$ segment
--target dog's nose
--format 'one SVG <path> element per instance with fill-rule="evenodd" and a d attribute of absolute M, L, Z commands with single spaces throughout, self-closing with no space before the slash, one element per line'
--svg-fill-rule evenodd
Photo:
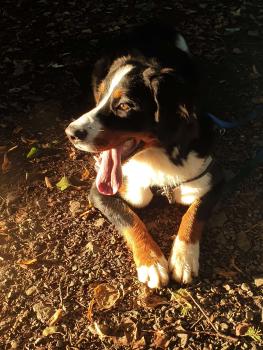
<path fill-rule="evenodd" d="M 79 129 L 72 126 L 68 126 L 65 131 L 67 135 L 71 141 L 75 141 L 79 140 L 81 141 L 85 140 L 88 134 L 86 130 L 84 129 Z"/>

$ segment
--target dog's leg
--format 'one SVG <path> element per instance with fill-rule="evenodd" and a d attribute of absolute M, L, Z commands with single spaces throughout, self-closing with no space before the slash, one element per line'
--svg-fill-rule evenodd
<path fill-rule="evenodd" d="M 90 194 L 90 202 L 104 214 L 109 221 L 115 224 L 118 229 L 124 236 L 130 249 L 131 249 L 137 269 L 139 282 L 140 281 L 147 284 L 151 288 L 157 288 L 167 285 L 169 280 L 168 273 L 168 264 L 159 247 L 148 232 L 144 224 L 122 199 L 116 196 L 104 196 L 99 193 L 95 185 L 93 185 Z"/>
<path fill-rule="evenodd" d="M 219 198 L 222 187 L 222 184 L 219 184 L 201 198 L 194 201 L 188 209 L 182 219 L 177 236 L 174 241 L 169 260 L 169 270 L 171 271 L 173 279 L 180 283 L 184 283 L 186 284 L 191 282 L 193 277 L 198 275 L 199 267 L 199 244 L 205 224 L 211 214 L 212 210 Z"/>

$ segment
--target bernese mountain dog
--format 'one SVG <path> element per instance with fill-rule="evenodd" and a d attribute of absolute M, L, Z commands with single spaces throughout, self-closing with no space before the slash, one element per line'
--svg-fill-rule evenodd
<path fill-rule="evenodd" d="M 213 132 L 211 123 L 206 115 L 198 112 L 196 106 L 199 78 L 195 63 L 184 38 L 172 27 L 164 25 L 145 25 L 130 31 L 111 44 L 109 50 L 96 62 L 92 78 L 93 92 L 96 103 L 95 107 L 68 125 L 66 133 L 73 145 L 81 151 L 97 153 L 96 160 L 97 177 L 90 191 L 90 202 L 97 208 L 115 225 L 125 238 L 134 258 L 139 280 L 153 289 L 168 285 L 170 275 L 177 282 L 187 284 L 199 273 L 199 244 L 204 227 L 220 195 L 223 183 L 223 177 L 219 165 L 211 158 L 211 149 Z M 189 206 L 183 217 L 168 260 L 151 236 L 144 224 L 130 207 L 141 208 L 147 206 L 153 198 L 153 187 L 158 187 L 165 190 L 170 201 Z"/>

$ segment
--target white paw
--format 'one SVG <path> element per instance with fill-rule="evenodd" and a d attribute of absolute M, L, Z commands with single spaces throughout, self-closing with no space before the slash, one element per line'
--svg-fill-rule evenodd
<path fill-rule="evenodd" d="M 137 268 L 138 278 L 140 282 L 147 284 L 149 288 L 159 288 L 167 285 L 169 281 L 168 268 L 168 264 L 167 260 L 163 257 L 161 257 L 158 262 L 154 264 L 149 266 L 143 265 Z"/>
<path fill-rule="evenodd" d="M 199 242 L 195 243 L 196 244 L 187 243 L 183 241 L 176 237 L 173 246 L 169 260 L 169 269 L 171 273 L 174 280 L 180 283 L 186 284 L 191 283 L 193 276 L 198 276 L 199 266 Z"/>

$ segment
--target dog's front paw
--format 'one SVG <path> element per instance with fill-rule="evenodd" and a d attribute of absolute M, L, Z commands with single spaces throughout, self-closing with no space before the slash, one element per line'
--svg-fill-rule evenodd
<path fill-rule="evenodd" d="M 168 266 L 168 262 L 162 254 L 161 256 L 152 258 L 148 256 L 142 256 L 136 261 L 138 277 L 139 281 L 148 285 L 149 288 L 160 288 L 167 285 L 169 281 Z"/>
<path fill-rule="evenodd" d="M 174 242 L 173 246 L 169 260 L 169 269 L 171 273 L 174 280 L 180 283 L 186 284 L 191 283 L 193 277 L 198 276 L 199 266 L 199 242 L 194 244 L 185 242 L 181 240 L 177 236 Z"/>

